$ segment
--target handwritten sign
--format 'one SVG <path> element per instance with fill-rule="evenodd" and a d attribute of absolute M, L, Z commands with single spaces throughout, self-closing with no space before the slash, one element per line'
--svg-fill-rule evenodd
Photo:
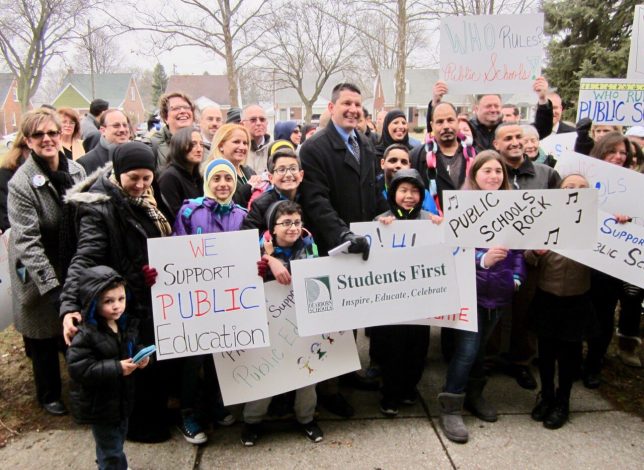
<path fill-rule="evenodd" d="M 590 187 L 598 190 L 598 204 L 601 209 L 607 212 L 625 214 L 633 218 L 635 223 L 644 225 L 644 183 L 644 175 L 629 169 L 574 152 L 564 152 L 562 158 L 558 160 L 555 168 L 562 177 L 572 174 L 580 174 L 588 180 Z"/>
<path fill-rule="evenodd" d="M 539 145 L 546 153 L 554 156 L 556 160 L 560 159 L 564 151 L 573 151 L 577 136 L 576 132 L 568 132 L 570 133 L 551 134 L 547 137 L 539 141 Z"/>
<path fill-rule="evenodd" d="M 450 251 L 430 246 L 418 246 L 405 249 L 389 249 L 375 250 L 365 263 L 360 256 L 348 254 L 334 257 L 295 261 L 291 263 L 298 329 L 302 335 L 312 335 L 378 325 L 406 322 L 444 314 L 460 309 L 454 259 Z"/>
<path fill-rule="evenodd" d="M 359 369 L 360 363 L 357 348 L 352 332 L 337 332 L 305 337 L 299 336 L 296 323 L 294 295 L 291 286 L 283 286 L 275 281 L 265 284 L 266 303 L 271 341 L 270 347 L 247 350 L 230 351 L 214 355 L 218 378 L 225 405 L 247 402 L 276 395 L 306 386 Z"/>
<path fill-rule="evenodd" d="M 644 80 L 602 79 L 585 79 L 581 80 L 578 102 L 577 119 L 589 118 L 596 124 L 635 125 L 644 125 Z"/>
<path fill-rule="evenodd" d="M 597 241 L 592 250 L 555 250 L 562 255 L 615 277 L 644 288 L 644 228 L 632 223 L 618 224 L 612 214 L 600 211 L 597 227 Z"/>
<path fill-rule="evenodd" d="M 13 307 L 11 285 L 9 274 L 9 268 L 8 247 L 10 228 L 0 236 L 0 332 L 13 323 Z"/>
<path fill-rule="evenodd" d="M 543 55 L 543 14 L 523 14 L 516 15 L 446 16 L 441 19 L 440 54 L 440 78 L 448 83 L 450 94 L 532 92 L 532 82 L 541 74 L 541 66 Z"/>
<path fill-rule="evenodd" d="M 597 216 L 597 192 L 591 189 L 581 190 L 522 190 L 500 191 L 444 191 L 444 201 L 447 201 L 444 220 L 446 243 L 450 245 L 473 247 L 488 247 L 501 246 L 514 249 L 565 248 L 590 248 L 596 240 L 594 229 Z"/>
<path fill-rule="evenodd" d="M 152 288 L 152 299 L 158 360 L 235 350 L 265 347 L 269 344 L 263 281 L 257 274 L 256 263 L 260 258 L 257 230 L 148 239 L 148 249 L 150 262 L 159 272 L 156 284 Z"/>
<path fill-rule="evenodd" d="M 627 79 L 644 79 L 644 5 L 636 5 L 634 11 L 634 18 L 631 37 L 631 44 L 628 64 Z"/>
<path fill-rule="evenodd" d="M 371 251 L 387 248 L 406 248 L 410 246 L 432 246 L 440 245 L 444 238 L 444 231 L 442 226 L 425 220 L 416 220 L 410 221 L 398 220 L 386 226 L 378 222 L 370 222 L 352 223 L 350 227 L 352 232 L 366 236 L 370 241 Z M 477 332 L 477 299 L 474 249 L 468 248 L 450 248 L 454 256 L 460 304 L 460 309 L 432 318 L 414 321 L 409 323 L 460 329 Z"/>

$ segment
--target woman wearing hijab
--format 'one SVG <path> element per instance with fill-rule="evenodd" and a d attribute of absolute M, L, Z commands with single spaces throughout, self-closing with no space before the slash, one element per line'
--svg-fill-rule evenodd
<path fill-rule="evenodd" d="M 387 113 L 384 120 L 382 134 L 378 143 L 376 146 L 376 160 L 378 163 L 382 159 L 386 149 L 391 145 L 396 144 L 402 144 L 411 150 L 413 146 L 411 145 L 409 140 L 408 125 L 405 115 L 402 111 L 395 109 Z M 380 168 L 376 170 L 380 173 Z"/>

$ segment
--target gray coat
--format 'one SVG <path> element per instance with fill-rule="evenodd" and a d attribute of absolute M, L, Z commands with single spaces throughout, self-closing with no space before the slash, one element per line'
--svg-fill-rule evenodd
<path fill-rule="evenodd" d="M 57 250 L 50 248 L 46 253 L 46 246 L 57 246 L 58 240 L 44 239 L 42 234 L 57 233 L 62 217 L 62 210 L 57 200 L 57 192 L 32 158 L 28 158 L 9 182 L 8 203 L 8 211 L 11 228 L 9 243 L 9 267 L 13 299 L 15 328 L 24 336 L 36 339 L 50 338 L 62 334 L 62 327 L 57 312 L 50 298 L 52 290 L 61 287 L 62 281 Z M 69 172 L 75 183 L 85 178 L 85 171 L 78 163 L 68 160 Z"/>

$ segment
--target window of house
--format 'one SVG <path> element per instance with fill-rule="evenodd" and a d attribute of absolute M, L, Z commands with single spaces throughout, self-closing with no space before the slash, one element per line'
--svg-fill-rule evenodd
<path fill-rule="evenodd" d="M 131 87 L 131 101 L 135 101 L 135 91 L 134 87 Z"/>
<path fill-rule="evenodd" d="M 16 114 L 14 111 L 12 114 L 12 126 L 15 128 L 17 125 L 17 121 Z"/>
<path fill-rule="evenodd" d="M 17 87 L 15 87 L 12 89 L 13 93 L 13 98 L 14 102 L 18 102 L 19 100 L 18 96 Z"/>

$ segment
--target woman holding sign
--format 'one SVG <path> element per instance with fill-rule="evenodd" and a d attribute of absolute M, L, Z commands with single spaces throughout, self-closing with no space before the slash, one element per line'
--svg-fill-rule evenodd
<path fill-rule="evenodd" d="M 467 442 L 469 435 L 462 419 L 462 411 L 463 407 L 482 420 L 492 422 L 497 421 L 497 411 L 484 400 L 482 394 L 486 381 L 483 364 L 485 347 L 490 336 L 501 316 L 503 307 L 511 305 L 514 291 L 518 289 L 525 276 L 525 264 L 521 253 L 501 247 L 494 247 L 489 249 L 476 249 L 476 268 L 478 315 L 478 332 L 455 330 L 455 350 L 448 367 L 444 389 L 438 396 L 441 413 L 440 424 L 447 438 L 455 442 Z M 501 157 L 496 151 L 487 150 L 482 152 L 475 158 L 464 185 L 466 189 L 490 191 L 510 189 L 507 171 Z"/>
<path fill-rule="evenodd" d="M 153 187 L 156 160 L 150 147 L 140 142 L 129 142 L 116 147 L 113 156 L 113 166 L 85 180 L 69 194 L 68 203 L 77 206 L 79 222 L 77 251 L 71 262 L 61 299 L 60 313 L 63 318 L 64 336 L 68 344 L 77 331 L 76 324 L 81 321 L 79 289 L 88 268 L 100 265 L 110 266 L 125 279 L 132 298 L 128 300 L 129 321 L 138 322 L 140 339 L 144 345 L 154 344 L 154 331 L 151 303 L 150 288 L 156 281 L 156 270 L 148 266 L 147 239 L 170 235 L 171 228 L 161 208 L 166 209 Z M 134 410 L 129 422 L 128 439 L 144 442 L 160 442 L 170 438 L 165 416 L 167 399 L 165 383 L 158 364 L 154 362 L 137 374 Z"/>

